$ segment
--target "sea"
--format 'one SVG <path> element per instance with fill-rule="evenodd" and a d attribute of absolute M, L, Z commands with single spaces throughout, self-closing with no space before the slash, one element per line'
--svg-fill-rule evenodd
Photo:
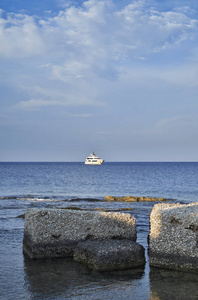
<path fill-rule="evenodd" d="M 147 239 L 149 232 L 149 215 L 153 207 L 157 202 L 106 202 L 104 196 L 108 195 L 120 197 L 129 195 L 134 196 L 161 197 L 165 198 L 171 203 L 185 203 L 198 202 L 198 162 L 106 162 L 102 165 L 86 165 L 82 162 L 1 162 L 0 167 L 0 299 L 4 300 L 21 299 L 76 299 L 104 300 L 109 299 L 165 300 L 169 299 L 184 300 L 198 299 L 198 274 L 151 268 L 149 263 Z M 98 272 L 89 270 L 85 265 L 75 262 L 70 258 L 32 260 L 24 256 L 22 248 L 24 229 L 24 215 L 27 209 L 32 207 L 43 208 L 79 208 L 87 210 L 94 210 L 101 209 L 131 214 L 135 216 L 137 224 L 137 242 L 145 247 L 146 263 L 145 268 L 131 269 L 122 271 Z"/>

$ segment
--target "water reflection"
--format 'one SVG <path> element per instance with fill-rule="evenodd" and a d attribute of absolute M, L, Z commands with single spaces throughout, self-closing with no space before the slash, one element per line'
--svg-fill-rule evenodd
<path fill-rule="evenodd" d="M 150 278 L 150 291 L 151 293 L 150 300 L 165 300 L 169 299 L 180 300 L 193 300 L 198 299 L 198 287 L 197 289 L 198 281 L 198 273 L 186 272 L 182 272 L 170 270 L 165 270 L 151 267 L 149 276 Z"/>
<path fill-rule="evenodd" d="M 128 299 L 129 295 L 134 292 L 138 293 L 137 287 L 144 275 L 144 269 L 133 269 L 122 271 L 101 272 L 103 273 L 91 271 L 85 266 L 74 261 L 70 258 L 51 259 L 31 260 L 25 257 L 25 279 L 28 290 L 34 299 L 53 299 L 57 298 L 62 299 L 79 297 L 80 295 L 84 297 L 89 296 L 89 299 L 100 299 L 104 299 L 104 292 L 107 299 L 112 299 L 112 297 L 108 297 L 108 293 L 115 293 L 115 296 L 122 292 L 123 298 L 121 299 Z"/>

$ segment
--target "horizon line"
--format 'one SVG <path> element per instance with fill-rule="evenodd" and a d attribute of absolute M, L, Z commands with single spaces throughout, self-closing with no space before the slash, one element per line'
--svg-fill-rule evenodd
<path fill-rule="evenodd" d="M 180 161 L 172 160 L 169 160 L 165 161 L 105 161 L 105 163 L 177 163 L 175 162 L 182 163 L 197 163 L 198 161 Z M 84 163 L 84 161 L 39 161 L 20 161 L 16 160 L 18 161 L 0 161 L 0 163 Z"/>

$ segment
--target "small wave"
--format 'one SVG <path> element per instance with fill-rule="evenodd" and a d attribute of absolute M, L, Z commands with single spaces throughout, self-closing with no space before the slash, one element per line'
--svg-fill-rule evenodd
<path fill-rule="evenodd" d="M 52 198 L 48 197 L 41 197 L 30 195 L 24 195 L 20 196 L 6 196 L 0 197 L 0 200 L 13 200 L 30 201 L 45 202 L 54 201 L 52 202 L 63 201 L 59 199 L 55 199 L 53 196 Z"/>
<path fill-rule="evenodd" d="M 13 200 L 28 201 L 45 202 L 62 202 L 60 201 L 67 202 L 78 202 L 85 201 L 90 202 L 103 201 L 102 199 L 90 198 L 66 198 L 51 196 L 53 197 L 42 197 L 30 195 L 15 195 L 13 196 L 6 196 L 0 197 L 0 200 Z"/>
<path fill-rule="evenodd" d="M 32 201 L 41 202 L 49 202 L 50 201 L 55 202 L 62 201 L 57 199 L 55 200 L 56 199 L 47 198 L 43 197 L 45 198 L 36 197 L 34 198 L 21 198 L 20 200 Z"/>

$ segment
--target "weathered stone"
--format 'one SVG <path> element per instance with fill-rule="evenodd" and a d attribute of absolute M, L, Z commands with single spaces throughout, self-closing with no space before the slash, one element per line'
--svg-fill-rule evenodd
<path fill-rule="evenodd" d="M 157 267 L 173 269 L 177 270 L 181 269 L 185 270 L 192 269 L 198 270 L 198 203 L 192 203 L 187 205 L 177 204 L 156 204 L 152 210 L 150 217 L 149 251 L 150 265 Z"/>
<path fill-rule="evenodd" d="M 104 240 L 100 240 L 94 241 L 89 240 L 84 242 L 79 243 L 74 250 L 74 260 L 87 264 L 89 268 L 101 271 L 125 269 L 143 266 L 145 263 L 144 248 L 137 243 L 126 239 L 122 240 L 117 240 L 108 239 Z"/>
<path fill-rule="evenodd" d="M 130 196 L 116 197 L 108 195 L 105 196 L 105 201 L 115 201 L 132 202 L 151 202 L 149 201 L 153 202 L 162 201 L 167 201 L 167 199 L 165 198 L 146 197 L 140 197 Z"/>
<path fill-rule="evenodd" d="M 23 245 L 24 252 L 33 258 L 52 257 L 59 257 L 72 256 L 74 247 L 80 242 L 88 239 L 125 238 L 136 241 L 136 221 L 134 217 L 129 214 L 113 212 L 83 211 L 56 209 L 39 209 L 33 208 L 27 210 L 25 218 L 24 240 Z"/>

